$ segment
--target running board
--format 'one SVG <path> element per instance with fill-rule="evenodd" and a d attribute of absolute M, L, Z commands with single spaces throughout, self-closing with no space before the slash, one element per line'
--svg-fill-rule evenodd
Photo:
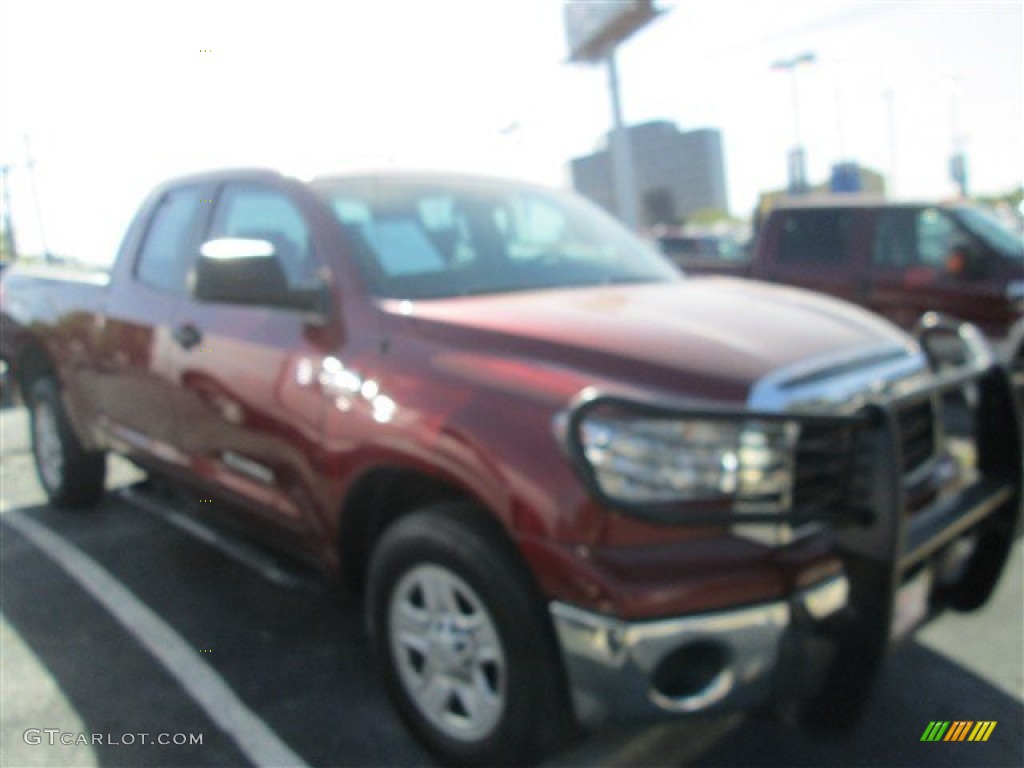
<path fill-rule="evenodd" d="M 118 490 L 114 494 L 130 505 L 156 516 L 185 533 L 199 540 L 268 581 L 278 586 L 306 591 L 324 591 L 326 587 L 325 579 L 315 570 L 232 533 L 201 518 L 187 496 L 178 495 L 169 497 L 149 482 L 144 481 Z"/>

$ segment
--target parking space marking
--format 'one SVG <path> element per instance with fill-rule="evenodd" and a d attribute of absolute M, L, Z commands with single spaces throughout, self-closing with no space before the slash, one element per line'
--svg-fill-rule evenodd
<path fill-rule="evenodd" d="M 257 767 L 284 766 L 307 767 L 306 762 L 289 748 L 270 727 L 243 703 L 226 683 L 177 632 L 101 566 L 61 537 L 17 510 L 4 510 L 3 521 L 31 542 L 64 571 L 105 608 L 167 671 L 252 762 Z"/>
<path fill-rule="evenodd" d="M 600 768 L 622 768 L 641 765 L 688 765 L 740 725 L 745 716 L 740 712 L 717 719 L 707 719 L 697 723 L 679 722 L 668 722 L 659 726 L 653 726 L 640 737 L 628 742 L 613 753 L 601 759 Z"/>

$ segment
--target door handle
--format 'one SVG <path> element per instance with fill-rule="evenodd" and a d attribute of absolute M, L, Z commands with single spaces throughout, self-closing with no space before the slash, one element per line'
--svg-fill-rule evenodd
<path fill-rule="evenodd" d="M 190 323 L 187 323 L 176 328 L 173 332 L 173 337 L 181 347 L 187 350 L 199 344 L 202 340 L 202 333 L 197 327 Z"/>

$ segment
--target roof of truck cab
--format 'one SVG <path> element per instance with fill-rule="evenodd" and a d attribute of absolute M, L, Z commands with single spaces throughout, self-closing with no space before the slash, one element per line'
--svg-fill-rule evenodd
<path fill-rule="evenodd" d="M 327 187 L 337 183 L 396 182 L 408 184 L 432 184 L 466 186 L 520 186 L 551 190 L 555 189 L 541 184 L 519 179 L 460 172 L 452 172 L 431 170 L 401 169 L 387 168 L 389 169 L 374 169 L 323 175 L 307 179 L 312 186 Z"/>
<path fill-rule="evenodd" d="M 950 208 L 966 204 L 965 201 L 951 200 L 940 201 L 916 200 L 905 200 L 893 201 L 875 197 L 866 197 L 844 198 L 829 197 L 824 198 L 790 199 L 778 202 L 772 205 L 770 210 L 816 209 L 869 209 L 892 208 L 918 208 L 929 207 Z"/>
<path fill-rule="evenodd" d="M 160 188 L 192 184 L 221 182 L 227 179 L 236 180 L 266 181 L 271 180 L 279 180 L 286 177 L 279 171 L 268 168 L 245 167 L 237 168 L 213 169 L 175 177 L 166 180 L 160 184 Z"/>
<path fill-rule="evenodd" d="M 487 187 L 518 186 L 557 192 L 556 188 L 524 180 L 470 173 L 412 169 L 371 169 L 321 174 L 301 174 L 261 167 L 240 167 L 234 168 L 215 169 L 174 177 L 166 180 L 158 186 L 159 190 L 193 184 L 222 183 L 228 181 L 279 182 L 287 179 L 313 187 L 323 189 L 337 184 L 360 183 L 380 183 L 427 184 Z"/>

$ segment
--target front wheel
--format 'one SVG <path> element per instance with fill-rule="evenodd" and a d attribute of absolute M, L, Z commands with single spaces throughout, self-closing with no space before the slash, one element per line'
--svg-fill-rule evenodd
<path fill-rule="evenodd" d="M 80 442 L 66 415 L 56 382 L 49 378 L 42 378 L 31 387 L 30 408 L 32 448 L 38 478 L 50 501 L 60 507 L 87 507 L 95 505 L 103 495 L 106 470 L 105 454 L 89 451 Z"/>
<path fill-rule="evenodd" d="M 403 518 L 385 533 L 372 558 L 367 614 L 374 647 L 383 664 L 389 690 L 406 722 L 432 751 L 447 762 L 464 765 L 526 764 L 552 748 L 568 733 L 571 718 L 564 680 L 543 602 L 505 540 L 479 521 L 486 512 L 465 505 L 439 505 Z"/>

